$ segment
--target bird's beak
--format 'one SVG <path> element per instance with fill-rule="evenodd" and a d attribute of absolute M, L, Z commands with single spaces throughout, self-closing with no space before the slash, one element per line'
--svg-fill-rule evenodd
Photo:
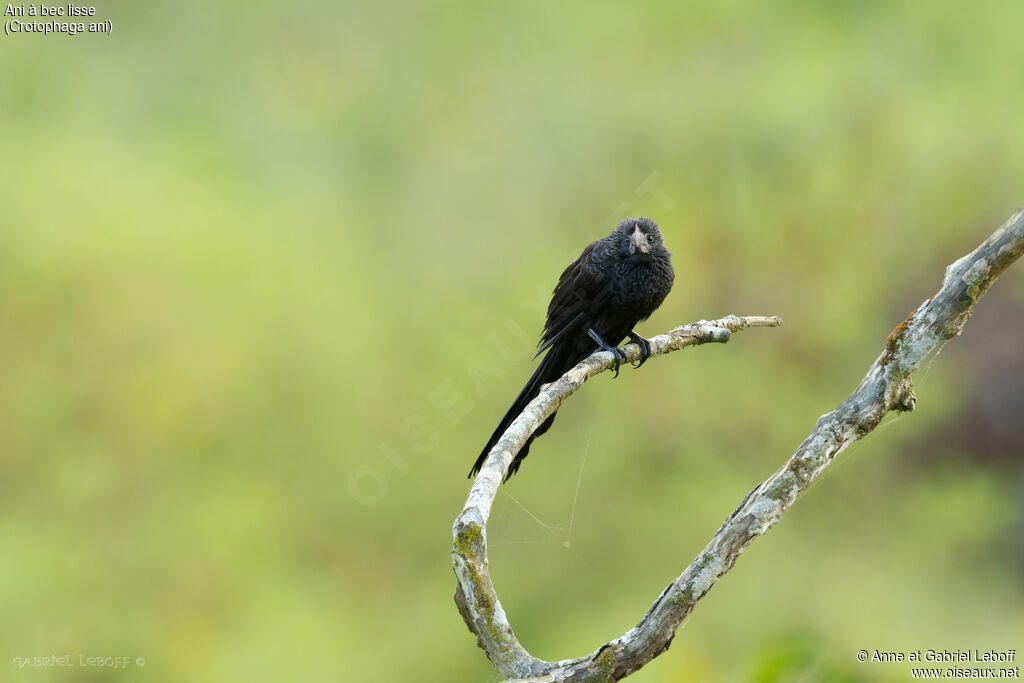
<path fill-rule="evenodd" d="M 636 250 L 642 253 L 648 253 L 649 249 L 649 245 L 643 232 L 641 232 L 639 224 L 636 224 L 632 237 Z"/>

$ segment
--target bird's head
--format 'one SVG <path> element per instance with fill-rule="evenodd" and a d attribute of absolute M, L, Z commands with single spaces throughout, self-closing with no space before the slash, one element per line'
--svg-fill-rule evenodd
<path fill-rule="evenodd" d="M 618 253 L 624 257 L 649 254 L 658 250 L 664 250 L 663 237 L 657 224 L 649 218 L 645 217 L 628 218 L 619 223 L 613 233 L 614 240 Z"/>

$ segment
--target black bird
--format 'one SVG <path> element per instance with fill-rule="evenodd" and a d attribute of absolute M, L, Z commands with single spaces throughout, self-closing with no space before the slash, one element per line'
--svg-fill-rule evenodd
<path fill-rule="evenodd" d="M 481 468 L 489 453 L 512 422 L 539 393 L 542 385 L 556 380 L 580 361 L 597 350 L 610 351 L 615 357 L 615 378 L 624 355 L 618 346 L 626 337 L 643 347 L 643 355 L 636 367 L 640 367 L 650 355 L 650 343 L 634 332 L 633 327 L 650 316 L 665 299 L 671 288 L 674 277 L 670 252 L 665 248 L 659 226 L 649 218 L 624 219 L 609 236 L 588 245 L 577 260 L 564 269 L 550 302 L 538 354 L 548 352 L 500 422 L 476 461 L 469 476 L 474 476 Z M 546 432 L 556 418 L 553 413 L 535 431 L 512 461 L 505 476 L 505 481 L 515 474 L 528 453 L 532 441 Z"/>

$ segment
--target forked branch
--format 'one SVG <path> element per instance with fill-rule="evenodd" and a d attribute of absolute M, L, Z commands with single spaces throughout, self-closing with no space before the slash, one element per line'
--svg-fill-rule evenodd
<path fill-rule="evenodd" d="M 874 430 L 889 411 L 912 411 L 916 402 L 910 376 L 948 340 L 959 334 L 980 298 L 1004 270 L 1024 253 L 1024 213 L 1021 209 L 973 252 L 948 266 L 940 290 L 909 315 L 887 338 L 883 350 L 855 391 L 834 410 L 818 419 L 815 429 L 777 472 L 752 490 L 685 571 L 669 584 L 636 626 L 583 658 L 550 662 L 533 657 L 517 641 L 494 590 L 488 571 L 486 548 L 486 522 L 503 473 L 530 433 L 588 378 L 613 366 L 611 353 L 594 353 L 545 389 L 512 424 L 492 451 L 474 483 L 463 511 L 455 521 L 452 557 L 457 578 L 456 601 L 465 621 L 500 673 L 508 679 L 525 678 L 541 681 L 618 680 L 634 672 L 668 648 L 680 624 L 698 602 L 733 564 L 754 538 L 771 528 L 844 448 Z M 652 339 L 652 356 L 711 341 L 727 342 L 732 332 L 751 326 L 778 326 L 779 318 L 729 316 L 717 321 L 693 323 Z M 630 361 L 639 356 L 639 348 L 633 343 L 624 348 Z"/>

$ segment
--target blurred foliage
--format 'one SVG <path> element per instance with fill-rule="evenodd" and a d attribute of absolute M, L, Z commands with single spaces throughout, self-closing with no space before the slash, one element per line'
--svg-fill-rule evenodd
<path fill-rule="evenodd" d="M 0 518 L 0 641 L 5 658 L 58 654 L 145 657 L 143 669 L 11 668 L 0 678 L 31 681 L 498 680 L 456 613 L 447 547 L 475 454 L 527 375 L 547 295 L 565 264 L 624 215 L 650 215 L 661 223 L 678 272 L 675 292 L 641 331 L 653 335 L 679 323 L 731 313 L 782 315 L 783 329 L 746 331 L 727 346 L 687 351 L 594 383 L 572 400 L 497 502 L 490 529 L 492 574 L 520 640 L 540 658 L 579 656 L 633 625 L 667 582 L 685 566 L 752 485 L 769 474 L 857 383 L 891 328 L 938 286 L 945 265 L 975 246 L 1023 202 L 1023 4 L 934 2 L 458 3 L 198 2 L 98 3 L 115 28 L 112 37 L 17 35 L 0 37 L 0 307 L 2 514 Z M 998 321 L 963 335 L 978 341 L 965 356 L 958 339 L 918 378 L 918 413 L 892 421 L 852 450 L 699 606 L 665 654 L 634 677 L 638 681 L 906 680 L 906 665 L 856 663 L 859 649 L 1012 648 L 1023 638 L 1021 443 L 1000 459 L 971 458 L 968 441 L 929 442 L 937 457 L 905 457 L 938 426 L 955 422 L 982 385 L 971 362 L 1001 330 Z M 1024 303 L 1024 266 L 1015 266 L 985 300 L 1018 318 Z"/>

